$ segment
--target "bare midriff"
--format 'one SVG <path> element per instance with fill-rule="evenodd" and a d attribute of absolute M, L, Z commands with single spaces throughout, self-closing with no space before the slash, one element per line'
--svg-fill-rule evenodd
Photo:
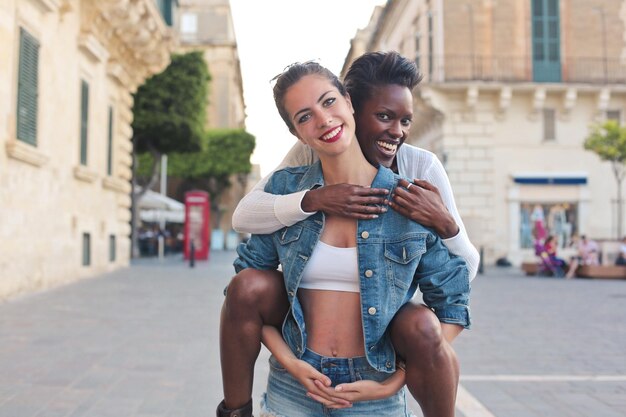
<path fill-rule="evenodd" d="M 303 308 L 307 337 L 307 346 L 312 350 L 322 355 L 332 357 L 352 357 L 364 355 L 364 345 L 362 328 L 360 294 L 353 292 L 305 289 L 299 289 L 299 299 Z"/>

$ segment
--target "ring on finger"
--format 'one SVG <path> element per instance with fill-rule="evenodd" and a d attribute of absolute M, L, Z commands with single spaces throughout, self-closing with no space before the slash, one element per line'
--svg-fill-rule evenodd
<path fill-rule="evenodd" d="M 407 191 L 409 191 L 412 185 L 413 187 L 413 184 L 411 183 L 409 183 L 406 188 Z"/>

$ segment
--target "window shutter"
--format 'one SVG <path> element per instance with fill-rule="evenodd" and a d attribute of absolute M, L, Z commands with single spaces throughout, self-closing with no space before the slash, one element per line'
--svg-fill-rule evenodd
<path fill-rule="evenodd" d="M 172 26 L 173 22 L 173 5 L 172 0 L 156 0 L 157 6 L 165 22 L 168 26 Z"/>
<path fill-rule="evenodd" d="M 17 119 L 17 139 L 21 140 L 32 145 L 37 145 L 37 125 L 38 103 L 38 63 L 39 43 L 35 38 L 22 28 L 20 28 L 19 62 L 18 75 Z"/>
<path fill-rule="evenodd" d="M 434 63 L 434 30 L 433 15 L 431 11 L 428 14 L 428 80 L 432 80 L 433 75 Z"/>
<path fill-rule="evenodd" d="M 80 131 L 80 163 L 87 166 L 88 133 L 89 93 L 89 86 L 86 81 L 82 80 L 81 83 L 81 108 Z"/>
<path fill-rule="evenodd" d="M 532 0 L 532 38 L 533 80 L 536 82 L 561 82 L 560 34 L 560 26 L 559 5 L 558 0 Z"/>
<path fill-rule="evenodd" d="M 606 119 L 616 121 L 616 122 L 621 124 L 621 111 L 619 110 L 607 110 L 606 113 Z"/>
<path fill-rule="evenodd" d="M 112 175 L 113 153 L 113 110 L 112 106 L 109 106 L 108 117 L 108 138 L 107 161 L 107 175 L 110 176 Z"/>
<path fill-rule="evenodd" d="M 90 266 L 91 264 L 91 255 L 90 234 L 88 233 L 83 233 L 82 238 L 82 265 L 85 266 Z"/>
<path fill-rule="evenodd" d="M 543 120 L 544 140 L 556 140 L 556 123 L 555 110 L 551 108 L 544 108 L 543 111 Z"/>
<path fill-rule="evenodd" d="M 116 260 L 116 236 L 114 235 L 109 235 L 109 261 L 111 262 L 115 262 Z"/>

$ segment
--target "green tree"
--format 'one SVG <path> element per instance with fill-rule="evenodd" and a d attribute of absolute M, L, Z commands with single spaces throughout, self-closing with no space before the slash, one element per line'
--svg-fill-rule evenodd
<path fill-rule="evenodd" d="M 246 176 L 251 170 L 250 157 L 255 147 L 255 137 L 242 129 L 217 129 L 206 132 L 201 143 L 201 148 L 198 152 L 172 153 L 168 154 L 168 177 L 182 179 L 181 192 L 193 189 L 201 189 L 206 191 L 210 194 L 212 215 L 218 225 L 220 220 L 219 201 L 222 194 L 231 184 L 231 178 L 235 173 L 243 185 Z M 143 177 L 149 175 L 148 167 L 153 164 L 151 154 L 143 154 L 140 159 L 138 176 Z"/>
<path fill-rule="evenodd" d="M 134 96 L 133 117 L 133 155 L 134 161 L 133 190 L 137 189 L 135 185 L 141 185 L 141 191 L 132 194 L 133 224 L 137 220 L 137 200 L 156 183 L 158 172 L 157 168 L 162 154 L 174 152 L 188 152 L 201 149 L 201 140 L 204 133 L 208 92 L 209 72 L 201 52 L 191 52 L 184 54 L 174 54 L 168 67 L 162 72 L 148 79 L 137 91 Z M 152 161 L 146 183 L 140 184 L 136 182 L 137 155 L 147 154 L 151 155 Z M 136 235 L 136 225 L 132 224 L 133 255 L 137 254 Z"/>
<path fill-rule="evenodd" d="M 621 239 L 622 233 L 622 185 L 626 172 L 626 128 L 622 127 L 616 121 L 610 120 L 601 124 L 597 124 L 592 126 L 589 134 L 584 143 L 584 148 L 597 154 L 602 160 L 610 162 L 617 184 L 617 237 Z"/>
<path fill-rule="evenodd" d="M 174 54 L 170 64 L 164 71 L 150 78 L 139 88 L 134 97 L 133 117 L 132 121 L 134 150 L 135 154 L 150 153 L 154 162 L 151 170 L 150 181 L 144 188 L 148 189 L 156 182 L 157 164 L 162 154 L 173 152 L 187 152 L 199 150 L 205 127 L 205 123 L 209 75 L 207 66 L 201 53 L 196 51 L 185 54 Z"/>

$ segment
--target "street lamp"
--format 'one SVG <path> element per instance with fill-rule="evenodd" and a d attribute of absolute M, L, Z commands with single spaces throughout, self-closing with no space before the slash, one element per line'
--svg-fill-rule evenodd
<path fill-rule="evenodd" d="M 471 56 L 471 75 L 473 80 L 475 74 L 475 53 L 474 30 L 474 21 L 473 8 L 471 4 L 467 3 L 463 7 L 468 11 L 469 33 L 470 50 Z"/>
<path fill-rule="evenodd" d="M 159 224 L 160 232 L 158 236 L 158 255 L 160 260 L 163 260 L 165 247 L 165 241 L 164 236 L 166 221 L 164 213 L 159 213 Z M 167 191 L 167 162 L 168 158 L 166 154 L 161 154 L 161 169 L 160 190 L 160 194 L 166 197 Z"/>
<path fill-rule="evenodd" d="M 593 7 L 593 11 L 599 13 L 601 19 L 602 29 L 602 37 L 603 59 L 603 63 L 604 79 L 605 83 L 608 82 L 607 54 L 606 35 L 606 24 L 605 11 L 603 7 L 597 6 Z"/>

